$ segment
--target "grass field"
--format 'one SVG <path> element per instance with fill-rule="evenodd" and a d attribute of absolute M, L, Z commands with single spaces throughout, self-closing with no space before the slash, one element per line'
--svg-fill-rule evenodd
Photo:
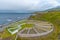
<path fill-rule="evenodd" d="M 5 39 L 10 38 L 12 39 L 13 38 L 14 40 L 16 35 L 17 34 L 12 35 L 5 29 L 3 33 L 0 33 L 0 38 L 7 40 Z M 12 37 L 12 38 L 11 38 L 11 37 Z"/>
<path fill-rule="evenodd" d="M 17 40 L 60 40 L 60 12 L 58 11 L 49 11 L 51 12 L 47 12 L 43 14 L 38 13 L 34 13 L 37 15 L 32 16 L 31 15 L 29 19 L 32 20 L 30 19 L 34 20 L 38 20 L 41 21 L 39 20 L 46 21 L 47 21 L 53 24 L 54 26 L 54 31 L 51 33 L 45 36 L 40 37 L 36 38 L 38 37 L 34 38 L 30 38 L 24 39 L 26 38 L 20 38 L 22 39 L 18 38 Z M 4 32 L 0 33 L 0 37 L 3 38 L 11 37 L 11 36 L 15 38 L 16 34 L 12 35 L 6 30 L 8 29 L 5 29 Z M 12 24 L 11 23 L 9 27 L 17 27 L 17 25 L 23 23 L 27 21 L 18 21 L 20 22 L 16 22 Z M 21 25 L 24 27 L 28 25 L 30 26 L 28 28 L 34 25 L 30 24 L 24 24 L 26 25 Z"/>
<path fill-rule="evenodd" d="M 36 15 L 30 17 L 29 19 L 36 20 L 40 20 L 47 21 L 51 23 L 53 23 L 54 27 L 54 31 L 50 34 L 46 36 L 42 37 L 41 37 L 37 40 L 60 40 L 60 12 L 58 11 L 49 11 L 51 12 L 47 12 L 43 14 L 37 13 L 35 13 Z"/>
<path fill-rule="evenodd" d="M 25 28 L 30 28 L 34 26 L 33 24 L 29 24 L 25 23 L 29 20 L 23 20 L 21 21 L 15 22 L 9 25 L 4 31 L 0 33 L 0 38 L 4 38 L 2 39 L 8 38 L 12 36 L 12 38 L 14 38 L 15 40 L 15 36 L 18 35 L 16 33 L 18 32 L 14 33 L 16 30 L 19 30 L 19 31 Z M 20 27 L 17 26 L 20 25 Z M 14 39 L 10 39 L 12 40 Z M 21 26 L 21 24 L 22 24 L 22 25 Z M 21 28 L 22 29 L 20 29 L 20 28 Z"/>
<path fill-rule="evenodd" d="M 27 21 L 23 20 L 20 20 L 22 21 L 15 22 L 7 26 L 9 27 L 3 30 L 5 31 L 1 32 L 0 33 L 0 38 L 4 39 L 7 38 L 11 37 L 14 38 L 10 40 L 12 40 L 15 39 L 16 33 L 12 35 L 8 30 L 8 29 L 13 32 L 15 30 L 19 28 L 17 28 L 18 26 L 19 25 Z"/>

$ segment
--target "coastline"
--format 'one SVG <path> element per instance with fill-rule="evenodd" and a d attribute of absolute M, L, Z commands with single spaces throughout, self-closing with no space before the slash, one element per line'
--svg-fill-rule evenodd
<path fill-rule="evenodd" d="M 9 23 L 2 24 L 0 27 L 0 32 L 4 31 L 4 29 L 8 27 L 8 26 L 12 24 L 23 20 L 26 20 L 33 14 L 29 15 L 30 16 L 22 19 L 18 19 L 14 21 L 12 21 Z"/>

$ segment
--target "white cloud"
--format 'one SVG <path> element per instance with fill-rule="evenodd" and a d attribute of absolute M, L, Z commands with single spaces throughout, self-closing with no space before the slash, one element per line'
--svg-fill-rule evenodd
<path fill-rule="evenodd" d="M 20 11 L 21 12 L 21 11 L 23 12 L 26 11 L 27 12 L 27 11 L 31 11 L 32 10 L 32 11 L 41 11 L 41 10 L 44 10 L 58 6 L 60 5 L 60 3 L 57 2 L 57 0 L 0 0 L 0 10 L 16 10 L 16 11 Z M 25 10 L 23 11 L 23 10 Z"/>
<path fill-rule="evenodd" d="M 32 10 L 37 10 L 41 9 L 44 10 L 49 9 L 55 7 L 60 6 L 60 2 L 59 4 L 56 0 L 42 0 L 40 4 L 39 2 L 37 5 L 33 6 L 31 6 L 33 7 L 29 9 Z M 40 5 L 38 5 L 38 4 L 39 4 Z"/>
<path fill-rule="evenodd" d="M 35 0 L 31 1 L 33 0 L 0 0 L 0 10 L 15 10 L 24 9 L 28 8 L 27 9 L 33 6 L 34 5 L 36 5 L 36 3 L 39 3 Z"/>
<path fill-rule="evenodd" d="M 56 6 L 60 5 L 60 3 L 57 2 L 59 1 L 53 0 L 47 0 L 47 2 L 54 6 Z"/>

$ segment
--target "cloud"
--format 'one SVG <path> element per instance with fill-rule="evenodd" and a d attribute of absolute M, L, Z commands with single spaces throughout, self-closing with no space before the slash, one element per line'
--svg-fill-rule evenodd
<path fill-rule="evenodd" d="M 60 3 L 56 0 L 0 0 L 0 10 L 12 10 L 16 12 L 27 12 L 36 11 L 40 11 L 49 9 L 60 5 Z"/>
<path fill-rule="evenodd" d="M 39 11 L 48 9 L 53 8 L 59 6 L 60 6 L 60 2 L 59 4 L 56 0 L 43 0 L 36 5 L 31 7 L 30 10 L 34 10 L 38 11 L 41 10 Z"/>
<path fill-rule="evenodd" d="M 47 0 L 47 2 L 54 6 L 56 6 L 60 5 L 60 3 L 58 1 L 54 0 Z"/>

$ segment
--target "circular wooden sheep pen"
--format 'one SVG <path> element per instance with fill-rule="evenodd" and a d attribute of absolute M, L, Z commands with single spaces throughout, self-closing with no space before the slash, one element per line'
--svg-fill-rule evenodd
<path fill-rule="evenodd" d="M 28 20 L 28 21 L 24 23 L 29 24 L 33 24 L 33 26 L 31 27 L 27 27 L 18 32 L 17 36 L 18 35 L 20 37 L 36 37 L 46 35 L 52 32 L 53 30 L 53 25 L 51 23 L 43 21 L 38 21 L 34 20 L 36 21 L 32 20 Z M 24 25 L 23 23 L 22 25 Z"/>

